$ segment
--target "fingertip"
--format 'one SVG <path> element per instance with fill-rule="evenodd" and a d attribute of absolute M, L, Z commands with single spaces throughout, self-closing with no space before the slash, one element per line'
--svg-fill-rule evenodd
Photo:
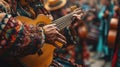
<path fill-rule="evenodd" d="M 56 26 L 57 31 L 59 31 L 61 30 L 57 27 Z"/>
<path fill-rule="evenodd" d="M 56 26 L 55 22 L 54 24 L 51 25 Z"/>

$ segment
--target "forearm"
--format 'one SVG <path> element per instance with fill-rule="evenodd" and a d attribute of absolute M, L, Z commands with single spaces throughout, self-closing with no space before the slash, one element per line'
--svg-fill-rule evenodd
<path fill-rule="evenodd" d="M 41 34 L 42 36 L 41 31 L 42 30 L 35 28 L 37 27 L 25 24 L 22 23 L 9 15 L 5 14 L 3 18 L 2 19 L 0 26 L 1 30 L 0 37 L 0 48 L 1 46 L 0 50 L 0 54 L 1 56 L 4 52 L 9 51 L 7 52 L 11 54 L 10 55 L 16 56 L 23 55 L 32 54 L 36 52 L 37 52 L 40 47 L 42 39 Z"/>

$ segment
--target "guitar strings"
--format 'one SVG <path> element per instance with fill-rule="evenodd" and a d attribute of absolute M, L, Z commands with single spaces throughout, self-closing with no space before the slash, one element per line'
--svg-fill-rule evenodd
<path fill-rule="evenodd" d="M 72 23 L 70 22 L 72 22 L 70 18 L 71 18 L 70 16 L 69 18 L 65 18 L 62 25 L 59 27 L 62 29 L 70 24 Z M 67 20 L 66 21 L 66 19 L 67 19 Z"/>
<path fill-rule="evenodd" d="M 63 17 L 58 19 L 52 22 L 54 23 L 58 24 L 56 23 L 60 24 L 61 22 L 59 21 L 63 21 L 64 17 L 65 19 L 68 18 L 69 18 L 69 15 L 71 14 L 64 16 Z"/>
<path fill-rule="evenodd" d="M 70 23 L 71 25 L 72 19 L 71 21 L 72 15 L 74 13 L 71 13 L 67 15 L 62 17 L 63 18 L 56 19 L 58 20 L 53 21 L 53 23 L 55 23 L 57 27 L 61 30 L 65 27 L 69 25 Z"/>
<path fill-rule="evenodd" d="M 70 21 L 64 21 L 64 22 L 61 26 L 60 24 L 60 29 L 62 29 L 70 24 Z"/>

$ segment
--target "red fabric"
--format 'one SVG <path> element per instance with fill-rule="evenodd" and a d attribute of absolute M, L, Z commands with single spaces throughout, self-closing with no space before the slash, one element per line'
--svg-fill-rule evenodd
<path fill-rule="evenodd" d="M 116 67 L 116 64 L 118 56 L 118 46 L 115 50 L 114 55 L 112 61 L 112 67 Z"/>
<path fill-rule="evenodd" d="M 83 58 L 84 60 L 88 60 L 90 58 L 90 54 L 87 48 L 88 47 L 86 43 L 87 42 L 83 42 Z"/>

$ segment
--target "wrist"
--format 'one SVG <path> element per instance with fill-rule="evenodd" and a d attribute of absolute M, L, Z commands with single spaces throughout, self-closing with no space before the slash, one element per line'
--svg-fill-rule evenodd
<path fill-rule="evenodd" d="M 45 38 L 45 33 L 43 32 L 45 32 L 43 28 L 44 27 L 40 27 L 36 29 L 38 29 L 39 36 L 42 37 L 40 39 L 41 43 L 40 41 L 40 47 L 42 47 L 45 42 L 46 36 Z"/>
<path fill-rule="evenodd" d="M 42 26 L 41 32 L 42 30 L 41 37 L 42 35 L 42 40 L 41 44 L 44 44 L 45 42 L 46 37 L 45 36 L 45 31 Z"/>

